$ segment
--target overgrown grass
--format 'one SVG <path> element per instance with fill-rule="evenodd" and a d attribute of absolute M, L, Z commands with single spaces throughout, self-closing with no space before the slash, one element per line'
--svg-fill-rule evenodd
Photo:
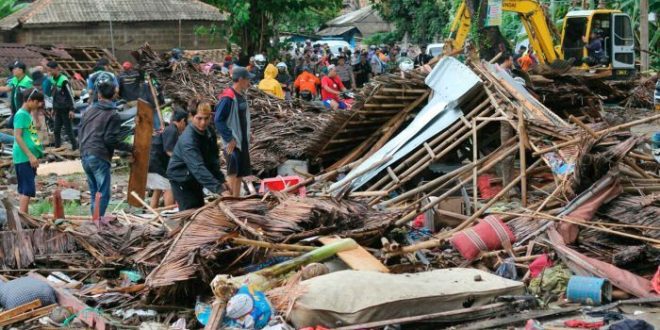
<path fill-rule="evenodd" d="M 91 215 L 89 205 L 82 205 L 77 201 L 71 201 L 67 202 L 63 202 L 64 211 L 64 215 L 87 216 Z M 44 214 L 52 214 L 53 212 L 52 202 L 45 199 L 37 200 L 30 203 L 29 210 L 30 215 L 35 216 L 40 216 Z M 110 214 L 114 209 L 120 210 L 129 208 L 129 205 L 123 201 L 113 201 L 111 200 L 106 212 L 106 214 Z"/>

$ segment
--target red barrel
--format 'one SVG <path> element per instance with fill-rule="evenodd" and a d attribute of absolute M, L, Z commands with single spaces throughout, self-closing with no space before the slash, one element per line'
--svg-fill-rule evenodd
<path fill-rule="evenodd" d="M 451 243 L 460 253 L 466 260 L 472 260 L 478 257 L 481 252 L 497 250 L 502 248 L 502 242 L 508 240 L 511 244 L 515 242 L 515 236 L 509 227 L 498 217 L 493 215 L 490 215 L 480 220 L 478 224 L 470 228 L 461 231 L 453 235 L 451 239 Z"/>

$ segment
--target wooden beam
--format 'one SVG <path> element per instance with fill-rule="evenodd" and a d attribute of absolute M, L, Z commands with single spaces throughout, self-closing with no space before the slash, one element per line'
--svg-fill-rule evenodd
<path fill-rule="evenodd" d="M 336 255 L 350 267 L 355 270 L 366 271 L 375 271 L 385 273 L 390 273 L 389 269 L 386 267 L 377 259 L 362 247 L 358 245 L 357 248 L 336 253 L 338 254 Z M 322 237 L 318 240 L 325 245 L 328 245 L 341 239 L 332 237 Z"/>
<path fill-rule="evenodd" d="M 38 298 L 28 303 L 21 305 L 11 309 L 6 310 L 0 313 L 0 322 L 3 322 L 11 318 L 28 311 L 42 306 L 41 302 Z"/>
<path fill-rule="evenodd" d="M 130 166 L 131 167 L 128 188 L 128 192 L 135 192 L 140 198 L 144 199 L 146 192 L 147 175 L 148 171 L 152 138 L 153 134 L 153 110 L 149 104 L 140 98 L 138 101 L 136 123 L 133 150 L 133 161 Z M 131 206 L 138 207 L 143 205 L 131 193 L 128 197 L 128 202 Z"/>

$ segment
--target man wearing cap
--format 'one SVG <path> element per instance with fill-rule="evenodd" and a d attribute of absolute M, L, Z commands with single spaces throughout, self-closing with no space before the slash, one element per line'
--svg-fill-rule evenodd
<path fill-rule="evenodd" d="M 122 64 L 123 71 L 119 74 L 118 78 L 119 88 L 119 97 L 127 102 L 131 102 L 135 101 L 139 98 L 141 90 L 141 75 L 139 71 L 134 69 L 132 62 L 127 61 Z"/>
<path fill-rule="evenodd" d="M 8 86 L 0 86 L 0 93 L 5 92 L 11 92 L 10 97 L 11 115 L 7 123 L 7 128 L 13 128 L 13 118 L 15 113 L 20 109 L 23 104 L 23 92 L 33 87 L 33 81 L 26 73 L 26 65 L 19 61 L 15 61 L 12 66 L 13 67 L 12 71 L 13 77 L 8 82 Z"/>
<path fill-rule="evenodd" d="M 190 123 L 179 137 L 174 149 L 168 165 L 166 174 L 170 181 L 172 192 L 180 210 L 185 210 L 198 208 L 204 206 L 204 187 L 212 193 L 220 194 L 225 180 L 220 168 L 219 152 L 216 132 L 210 127 L 211 119 L 211 106 L 207 103 L 192 104 L 189 111 L 192 118 Z"/>
<path fill-rule="evenodd" d="M 336 68 L 337 74 L 341 81 L 344 86 L 350 86 L 353 90 L 357 87 L 354 79 L 352 67 L 346 63 L 346 56 L 341 54 L 338 58 L 338 62 Z"/>
<path fill-rule="evenodd" d="M 54 120 L 54 131 L 55 147 L 59 148 L 62 142 L 61 135 L 63 127 L 66 133 L 69 137 L 72 148 L 72 150 L 76 150 L 78 146 L 73 132 L 71 120 L 74 115 L 74 95 L 67 76 L 61 71 L 58 65 L 54 60 L 47 63 L 47 68 L 50 76 L 49 78 L 51 88 L 49 92 L 52 97 Z"/>
<path fill-rule="evenodd" d="M 249 150 L 249 141 L 251 137 L 251 130 L 250 113 L 247 102 L 243 94 L 250 86 L 250 76 L 246 69 L 237 66 L 233 71 L 232 77 L 233 85 L 223 91 L 219 98 L 219 102 L 215 109 L 215 116 L 214 120 L 216 128 L 223 141 L 225 159 L 226 157 L 228 182 L 232 195 L 236 197 L 240 196 L 241 181 L 243 177 L 251 175 L 251 168 Z"/>
<path fill-rule="evenodd" d="M 346 109 L 347 107 L 344 101 L 342 101 L 339 97 L 341 93 L 346 91 L 345 87 L 337 75 L 337 71 L 334 65 L 330 65 L 328 68 L 328 75 L 323 77 L 321 81 L 321 86 L 322 100 L 324 105 L 334 110 L 341 109 Z"/>
<path fill-rule="evenodd" d="M 103 216 L 109 203 L 111 195 L 111 160 L 115 149 L 128 152 L 132 150 L 132 146 L 122 141 L 121 133 L 121 120 L 117 112 L 117 108 L 112 100 L 118 87 L 114 76 L 108 73 L 101 73 L 96 76 L 95 85 L 98 100 L 92 104 L 83 115 L 79 132 L 81 161 L 86 174 L 91 196 L 91 210 L 93 215 L 96 207 L 96 192 L 101 193 L 100 205 L 98 207 L 99 215 Z"/>

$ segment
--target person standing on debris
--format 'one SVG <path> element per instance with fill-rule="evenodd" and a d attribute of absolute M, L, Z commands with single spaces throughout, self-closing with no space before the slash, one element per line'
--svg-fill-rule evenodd
<path fill-rule="evenodd" d="M 12 66 L 12 71 L 13 77 L 8 81 L 8 85 L 0 87 L 0 93 L 5 92 L 10 92 L 10 99 L 11 115 L 7 122 L 7 128 L 13 128 L 13 118 L 15 114 L 23 105 L 23 93 L 27 90 L 33 88 L 33 81 L 26 73 L 27 68 L 25 64 L 19 61 L 15 61 Z"/>
<path fill-rule="evenodd" d="M 198 208 L 204 206 L 204 188 L 213 193 L 218 194 L 222 192 L 225 179 L 220 169 L 219 149 L 217 143 L 217 136 L 214 130 L 210 127 L 211 119 L 211 106 L 207 103 L 201 103 L 190 108 L 191 121 L 180 136 L 172 154 L 166 173 L 172 188 L 172 192 L 180 211 Z M 235 73 L 237 68 L 233 68 Z"/>
<path fill-rule="evenodd" d="M 119 85 L 118 81 L 116 77 L 113 73 L 108 70 L 109 62 L 107 59 L 103 58 L 97 61 L 92 74 L 88 77 L 87 82 L 87 88 L 90 94 L 88 102 L 91 105 L 97 101 L 98 94 L 96 88 L 96 80 L 102 75 L 110 76 L 113 80 L 116 87 L 115 94 L 119 93 Z"/>
<path fill-rule="evenodd" d="M 153 191 L 152 197 L 150 203 L 152 208 L 156 209 L 158 206 L 161 195 L 163 195 L 165 206 L 173 205 L 175 201 L 171 188 L 171 184 L 166 177 L 167 167 L 179 137 L 186 127 L 187 123 L 188 113 L 183 110 L 175 110 L 171 118 L 170 125 L 168 125 L 162 133 L 153 137 L 152 142 L 150 155 L 149 168 L 147 179 L 147 188 Z"/>
<path fill-rule="evenodd" d="M 127 102 L 134 102 L 140 97 L 142 77 L 141 73 L 133 68 L 133 64 L 127 61 L 122 64 L 123 71 L 119 74 L 118 78 L 119 88 L 119 97 Z"/>
<path fill-rule="evenodd" d="M 337 71 L 333 64 L 328 67 L 328 75 L 323 77 L 321 82 L 321 86 L 322 100 L 324 105 L 334 110 L 341 109 L 346 109 L 347 107 L 346 103 L 342 100 L 340 98 L 341 93 L 346 92 L 346 88 L 345 87 L 337 75 Z"/>
<path fill-rule="evenodd" d="M 338 63 L 336 67 L 337 74 L 344 86 L 349 86 L 353 89 L 356 89 L 356 84 L 354 79 L 352 67 L 346 63 L 346 58 L 343 54 L 338 57 Z"/>
<path fill-rule="evenodd" d="M 371 71 L 373 75 L 379 75 L 385 72 L 385 65 L 381 58 L 382 53 L 381 50 L 377 50 L 375 55 L 372 56 L 370 61 Z"/>
<path fill-rule="evenodd" d="M 297 95 L 306 101 L 311 101 L 316 98 L 317 94 L 317 90 L 321 83 L 318 77 L 312 73 L 312 69 L 308 66 L 304 66 L 303 71 L 296 79 L 294 83 L 294 87 L 296 91 Z"/>
<path fill-rule="evenodd" d="M 14 141 L 12 153 L 13 163 L 16 171 L 19 199 L 19 210 L 24 213 L 28 213 L 28 207 L 31 198 L 36 196 L 36 186 L 35 181 L 37 169 L 39 165 L 39 158 L 43 156 L 43 147 L 40 141 L 37 130 L 35 127 L 32 113 L 43 107 L 44 101 L 44 95 L 36 89 L 33 88 L 25 90 L 21 96 L 23 100 L 21 107 L 14 116 Z"/>
<path fill-rule="evenodd" d="M 242 68 L 238 68 L 234 70 L 232 77 L 233 85 L 223 91 L 220 97 L 220 101 L 216 107 L 215 112 L 215 122 L 216 128 L 223 141 L 225 158 L 227 163 L 227 169 L 228 181 L 231 193 L 235 197 L 240 196 L 240 191 L 242 178 L 251 175 L 251 165 L 249 152 L 251 135 L 251 128 L 250 111 L 246 100 L 243 93 L 249 88 L 250 77 L 248 72 Z"/>
<path fill-rule="evenodd" d="M 67 76 L 61 72 L 58 63 L 54 61 L 49 61 L 47 66 L 50 76 L 51 86 L 50 93 L 52 97 L 53 113 L 54 117 L 54 131 L 55 147 L 60 148 L 62 141 L 61 135 L 63 127 L 68 136 L 73 150 L 78 148 L 75 136 L 73 132 L 71 120 L 74 115 L 74 94 Z"/>
<path fill-rule="evenodd" d="M 354 80 L 358 88 L 362 88 L 369 80 L 371 77 L 371 66 L 367 62 L 367 55 L 365 51 L 359 58 L 359 63 L 354 66 L 353 70 L 354 76 Z"/>
<path fill-rule="evenodd" d="M 280 99 L 284 99 L 284 92 L 280 84 L 276 79 L 278 73 L 278 69 L 272 64 L 268 64 L 265 70 L 264 74 L 264 78 L 259 82 L 258 87 L 261 91 L 265 92 Z"/>
<path fill-rule="evenodd" d="M 107 73 L 101 73 L 95 77 L 95 91 L 97 91 L 97 102 L 93 103 L 83 115 L 79 133 L 81 162 L 86 175 L 91 196 L 91 211 L 93 215 L 96 205 L 96 197 L 97 192 L 101 193 L 99 208 L 99 216 L 104 216 L 111 197 L 111 159 L 116 149 L 127 152 L 132 151 L 132 146 L 121 139 L 121 121 L 117 112 L 117 108 L 112 100 L 118 88 L 114 75 Z"/>

